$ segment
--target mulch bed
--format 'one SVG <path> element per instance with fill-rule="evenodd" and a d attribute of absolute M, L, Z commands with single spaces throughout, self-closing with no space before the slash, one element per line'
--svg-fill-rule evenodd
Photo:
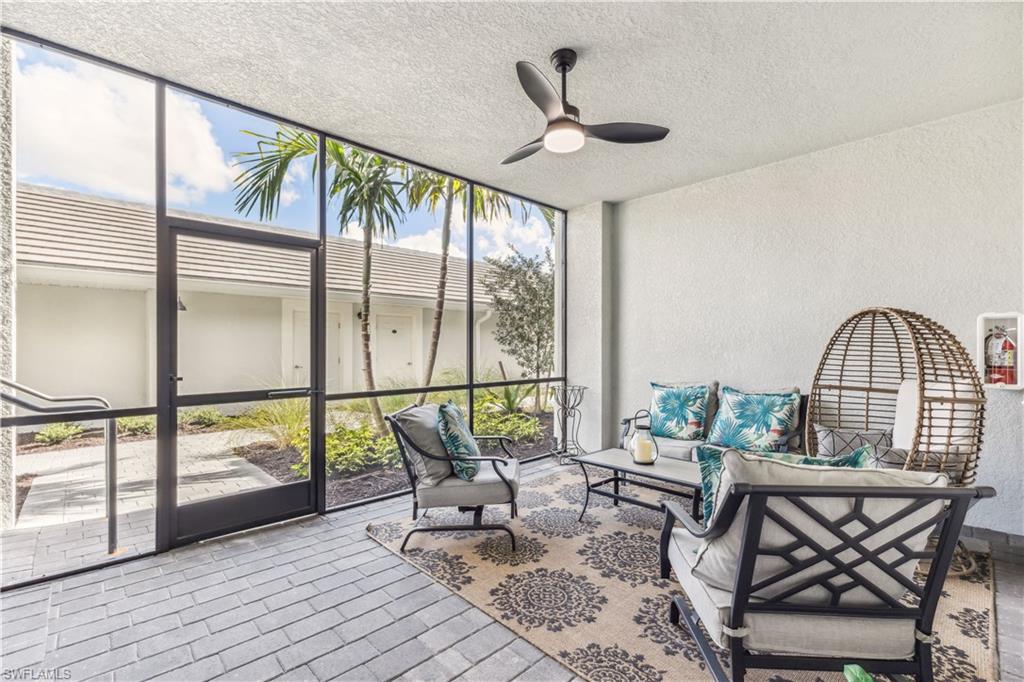
<path fill-rule="evenodd" d="M 104 429 L 88 429 L 79 435 L 57 444 L 51 444 L 36 442 L 33 433 L 24 433 L 18 434 L 17 455 L 24 455 L 36 453 L 69 450 L 93 446 L 104 446 Z M 179 425 L 178 434 L 194 434 L 221 431 L 226 429 L 222 426 L 203 427 L 188 425 Z M 117 438 L 117 444 L 144 441 L 155 441 L 156 437 L 155 433 L 134 435 L 118 433 Z"/>

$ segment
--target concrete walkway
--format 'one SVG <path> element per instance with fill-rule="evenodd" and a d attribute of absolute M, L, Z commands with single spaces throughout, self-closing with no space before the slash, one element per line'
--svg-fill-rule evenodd
<path fill-rule="evenodd" d="M 57 450 L 17 456 L 15 473 L 36 475 L 14 528 L 4 531 L 0 537 L 3 547 L 2 584 L 8 584 L 108 560 L 104 447 L 100 445 L 68 450 Z M 256 466 L 232 453 L 232 448 L 268 439 L 257 431 L 239 430 L 179 436 L 179 502 L 187 502 L 233 494 L 244 490 L 278 485 L 277 480 Z M 154 539 L 156 440 L 118 443 L 118 556 L 152 550 Z"/>

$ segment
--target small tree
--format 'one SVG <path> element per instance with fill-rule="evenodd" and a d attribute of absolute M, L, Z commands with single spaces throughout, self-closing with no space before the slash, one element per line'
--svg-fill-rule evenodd
<path fill-rule="evenodd" d="M 523 378 L 532 375 L 539 379 L 549 376 L 554 367 L 555 335 L 555 278 L 551 250 L 546 248 L 543 256 L 527 257 L 511 244 L 512 253 L 506 257 L 485 259 L 491 269 L 484 278 L 484 284 L 497 316 L 495 339 L 504 352 L 514 359 L 523 370 Z M 543 409 L 545 391 L 538 391 L 538 404 Z"/>

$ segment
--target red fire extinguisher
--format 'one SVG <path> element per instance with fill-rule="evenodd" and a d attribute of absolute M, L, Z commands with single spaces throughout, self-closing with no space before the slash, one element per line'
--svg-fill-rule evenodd
<path fill-rule="evenodd" d="M 1016 345 L 1009 335 L 1008 331 L 1013 331 L 1004 326 L 994 326 L 986 337 L 985 346 L 986 376 L 986 383 L 993 384 L 1016 384 L 1017 380 L 1016 359 Z"/>

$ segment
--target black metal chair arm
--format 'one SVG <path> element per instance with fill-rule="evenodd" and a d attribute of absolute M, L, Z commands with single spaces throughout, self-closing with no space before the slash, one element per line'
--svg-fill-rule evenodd
<path fill-rule="evenodd" d="M 497 441 L 499 445 L 508 458 L 515 458 L 509 447 L 515 442 L 510 437 L 501 435 L 482 435 L 484 436 L 473 435 L 478 440 L 492 440 Z"/>

